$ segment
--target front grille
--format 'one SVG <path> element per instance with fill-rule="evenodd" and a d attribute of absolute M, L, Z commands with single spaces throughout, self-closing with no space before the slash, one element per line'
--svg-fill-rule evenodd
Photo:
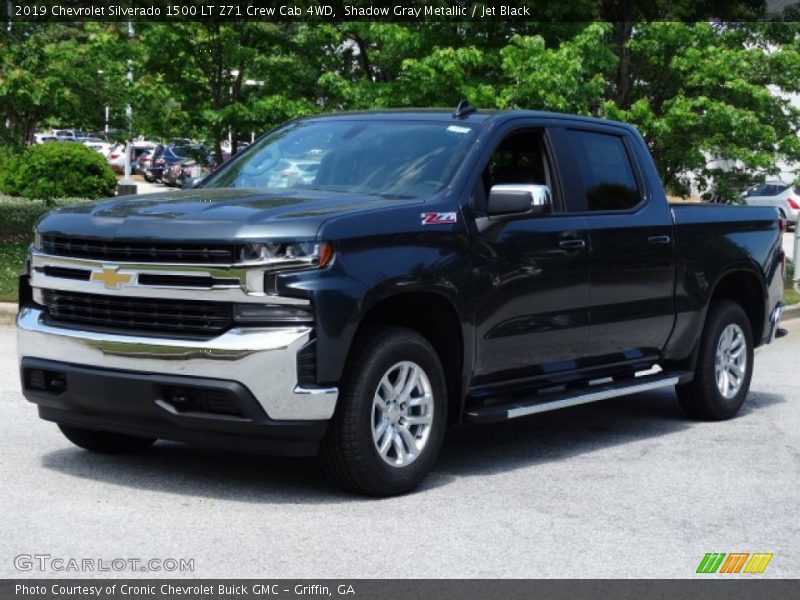
<path fill-rule="evenodd" d="M 104 241 L 60 236 L 44 235 L 42 239 L 42 251 L 51 255 L 68 257 L 122 262 L 196 264 L 232 264 L 236 262 L 236 247 L 232 244 L 195 244 Z"/>
<path fill-rule="evenodd" d="M 44 299 L 49 319 L 57 323 L 76 324 L 115 331 L 153 332 L 199 336 L 211 336 L 227 329 L 232 324 L 232 313 L 230 304 L 212 302 L 137 298 L 127 298 L 50 290 L 44 290 Z"/>

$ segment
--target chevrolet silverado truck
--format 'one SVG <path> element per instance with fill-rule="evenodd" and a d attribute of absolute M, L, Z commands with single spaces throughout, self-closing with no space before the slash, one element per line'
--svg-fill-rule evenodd
<path fill-rule="evenodd" d="M 644 140 L 632 126 L 616 122 L 543 112 L 483 112 L 460 104 L 458 111 L 426 110 L 343 113 L 296 120 L 274 130 L 193 187 L 167 193 L 114 198 L 53 211 L 37 224 L 29 257 L 21 275 L 18 349 L 24 395 L 76 445 L 94 452 L 137 452 L 162 439 L 285 455 L 319 455 L 332 479 L 349 490 L 377 496 L 409 492 L 432 470 L 449 425 L 500 421 L 658 388 L 675 387 L 679 403 L 692 418 L 715 420 L 734 417 L 748 394 L 756 347 L 773 341 L 780 317 L 784 265 L 779 214 L 772 208 L 669 204 Z"/>

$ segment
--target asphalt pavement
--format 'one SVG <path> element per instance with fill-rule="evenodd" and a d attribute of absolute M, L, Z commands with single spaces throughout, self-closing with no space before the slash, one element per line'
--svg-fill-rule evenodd
<path fill-rule="evenodd" d="M 37 554 L 64 559 L 194 559 L 194 572 L 146 574 L 165 576 L 288 578 L 412 577 L 477 578 L 604 577 L 691 578 L 706 552 L 766 552 L 775 554 L 762 577 L 797 577 L 800 573 L 800 368 L 800 321 L 789 322 L 790 335 L 758 353 L 751 393 L 738 419 L 719 423 L 695 423 L 682 416 L 673 391 L 658 391 L 480 428 L 463 428 L 450 433 L 439 466 L 418 492 L 399 498 L 374 500 L 346 495 L 327 485 L 315 460 L 267 458 L 160 442 L 149 452 L 131 456 L 97 456 L 72 447 L 52 424 L 40 421 L 18 391 L 13 329 L 0 327 L 0 577 L 41 576 L 132 576 L 131 570 L 105 572 L 17 571 L 14 557 Z"/>

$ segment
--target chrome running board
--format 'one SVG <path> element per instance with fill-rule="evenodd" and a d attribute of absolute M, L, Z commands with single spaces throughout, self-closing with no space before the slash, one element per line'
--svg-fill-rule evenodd
<path fill-rule="evenodd" d="M 574 391 L 563 391 L 547 393 L 539 393 L 530 399 L 507 402 L 499 402 L 467 410 L 466 421 L 477 423 L 496 422 L 608 399 L 672 386 L 691 379 L 691 372 L 661 372 L 656 374 L 630 378 L 619 382 L 612 382 L 593 385 Z"/>

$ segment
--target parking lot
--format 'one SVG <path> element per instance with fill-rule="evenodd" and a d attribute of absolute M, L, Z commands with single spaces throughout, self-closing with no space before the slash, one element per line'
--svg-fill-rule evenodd
<path fill-rule="evenodd" d="M 21 573 L 13 566 L 18 554 L 45 554 L 66 558 L 194 558 L 194 577 L 451 577 L 691 577 L 706 552 L 774 552 L 764 577 L 795 577 L 800 570 L 800 443 L 800 407 L 797 401 L 800 378 L 795 359 L 800 353 L 800 321 L 789 323 L 790 335 L 758 353 L 751 395 L 739 418 L 723 423 L 696 423 L 683 418 L 672 392 L 648 393 L 503 424 L 453 431 L 437 469 L 417 493 L 401 498 L 372 500 L 345 495 L 327 486 L 314 460 L 264 458 L 160 442 L 148 453 L 132 456 L 95 456 L 70 446 L 53 425 L 39 420 L 18 391 L 13 331 L 7 323 L 0 330 L 0 444 L 0 489 L 0 577 L 59 576 L 59 572 Z"/>

